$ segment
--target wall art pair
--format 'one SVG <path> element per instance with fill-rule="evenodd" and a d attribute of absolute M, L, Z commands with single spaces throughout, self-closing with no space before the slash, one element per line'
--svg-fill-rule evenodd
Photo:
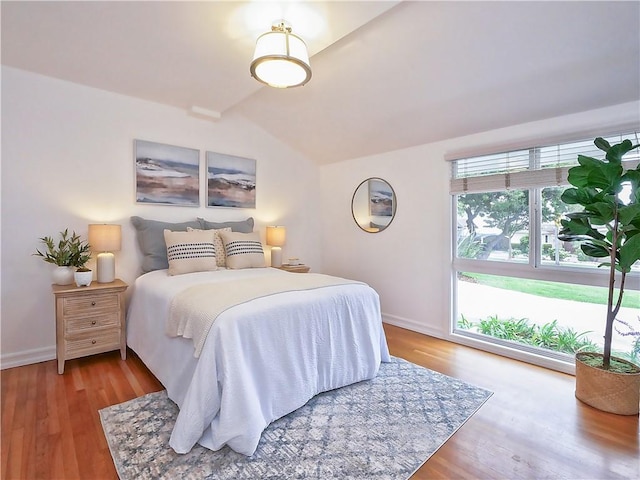
<path fill-rule="evenodd" d="M 175 146 L 141 140 L 134 140 L 134 147 L 136 186 L 136 203 L 181 206 L 200 206 L 200 150 Z M 256 160 L 208 151 L 205 155 L 206 163 L 206 207 L 214 207 L 256 208 Z"/>

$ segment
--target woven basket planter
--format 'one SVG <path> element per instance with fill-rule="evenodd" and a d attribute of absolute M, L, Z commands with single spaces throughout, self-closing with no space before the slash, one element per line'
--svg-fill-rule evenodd
<path fill-rule="evenodd" d="M 587 365 L 582 359 L 595 356 L 602 357 L 602 354 L 586 352 L 576 353 L 576 387 L 575 396 L 584 403 L 603 411 L 621 415 L 638 415 L 640 408 L 640 368 L 625 360 L 616 358 L 616 360 L 635 367 L 635 373 L 616 373 Z"/>

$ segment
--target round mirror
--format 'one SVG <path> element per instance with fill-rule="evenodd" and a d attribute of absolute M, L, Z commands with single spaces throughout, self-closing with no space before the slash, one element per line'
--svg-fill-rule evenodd
<path fill-rule="evenodd" d="M 396 198 L 395 193 L 390 184 L 381 178 L 373 177 L 365 180 L 356 188 L 352 200 L 352 213 L 354 220 L 359 227 L 363 230 L 370 233 L 376 233 L 382 231 L 388 227 L 394 218 L 396 209 Z"/>

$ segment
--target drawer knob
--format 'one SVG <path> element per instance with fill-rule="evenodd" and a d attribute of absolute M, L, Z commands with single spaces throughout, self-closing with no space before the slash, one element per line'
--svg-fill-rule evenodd
<path fill-rule="evenodd" d="M 96 320 L 93 320 L 91 323 L 91 325 L 96 325 Z"/>
<path fill-rule="evenodd" d="M 94 345 L 96 344 L 96 340 L 94 338 L 94 341 L 93 339 L 91 343 Z"/>
<path fill-rule="evenodd" d="M 92 306 L 95 306 L 96 304 L 95 300 L 94 302 L 93 300 L 91 303 Z"/>

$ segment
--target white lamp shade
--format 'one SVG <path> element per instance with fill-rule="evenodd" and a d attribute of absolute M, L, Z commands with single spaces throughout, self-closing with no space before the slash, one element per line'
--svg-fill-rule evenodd
<path fill-rule="evenodd" d="M 284 245 L 286 240 L 286 228 L 282 226 L 268 226 L 266 233 L 266 241 L 267 245 L 276 247 L 280 247 Z"/>
<path fill-rule="evenodd" d="M 88 240 L 92 250 L 99 252 L 108 252 L 119 251 L 121 248 L 121 226 L 114 224 L 89 224 Z"/>
<path fill-rule="evenodd" d="M 280 88 L 287 88 L 305 85 L 311 79 L 311 70 L 305 42 L 299 37 L 291 33 L 283 27 L 274 27 L 274 31 L 263 34 L 257 40 L 253 60 L 250 67 L 251 75 L 259 81 L 273 87 Z"/>

